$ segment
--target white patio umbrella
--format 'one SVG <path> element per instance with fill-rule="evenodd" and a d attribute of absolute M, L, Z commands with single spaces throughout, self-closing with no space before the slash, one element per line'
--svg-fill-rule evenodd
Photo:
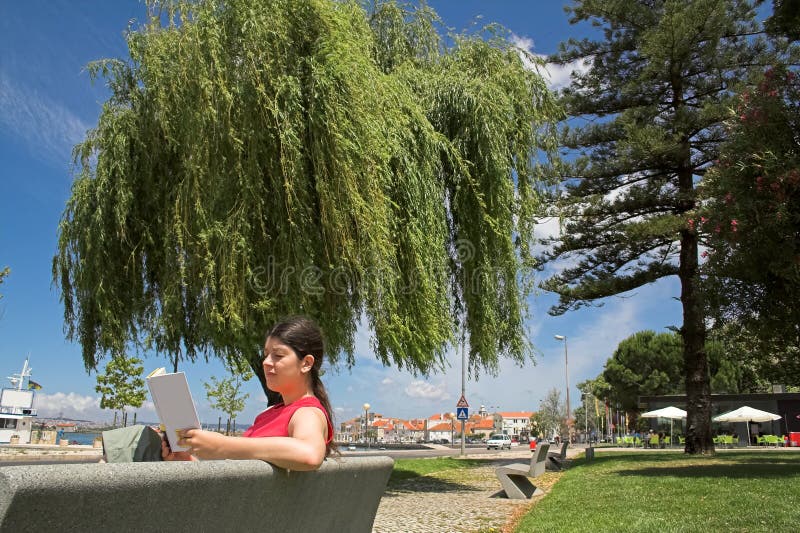
<path fill-rule="evenodd" d="M 782 418 L 781 416 L 747 406 L 743 406 L 735 410 L 721 414 L 713 418 L 713 421 L 720 422 L 746 422 L 748 437 L 747 443 L 750 444 L 750 421 L 759 422 L 774 421 Z"/>
<path fill-rule="evenodd" d="M 687 415 L 687 412 L 674 406 L 669 406 L 664 408 L 646 412 L 639 415 L 644 418 L 668 418 L 670 421 L 670 443 L 672 443 L 673 433 L 673 419 L 685 419 Z"/>

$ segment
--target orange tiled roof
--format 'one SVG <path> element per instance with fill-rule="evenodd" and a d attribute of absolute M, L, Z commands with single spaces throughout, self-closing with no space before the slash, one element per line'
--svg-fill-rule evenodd
<path fill-rule="evenodd" d="M 494 421 L 490 418 L 486 418 L 488 419 L 484 419 L 479 422 L 474 424 L 473 427 L 477 429 L 490 429 L 494 428 Z"/>
<path fill-rule="evenodd" d="M 498 412 L 497 414 L 501 415 L 504 418 L 530 418 L 535 412 L 523 411 L 519 412 Z"/>

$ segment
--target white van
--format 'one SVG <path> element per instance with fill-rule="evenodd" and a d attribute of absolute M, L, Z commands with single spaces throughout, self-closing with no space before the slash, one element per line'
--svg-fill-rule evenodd
<path fill-rule="evenodd" d="M 504 448 L 508 448 L 510 451 L 511 445 L 511 436 L 504 434 L 492 434 L 487 441 L 487 449 L 496 448 L 501 450 Z"/>

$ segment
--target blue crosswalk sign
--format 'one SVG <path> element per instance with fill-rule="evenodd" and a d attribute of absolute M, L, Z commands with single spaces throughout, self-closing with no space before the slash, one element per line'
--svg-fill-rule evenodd
<path fill-rule="evenodd" d="M 457 419 L 462 420 L 467 420 L 468 418 L 468 408 L 464 407 L 458 407 L 457 410 Z"/>

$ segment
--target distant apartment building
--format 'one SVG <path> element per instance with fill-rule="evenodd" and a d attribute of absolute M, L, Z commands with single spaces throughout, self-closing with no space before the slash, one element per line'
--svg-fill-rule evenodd
<path fill-rule="evenodd" d="M 479 420 L 469 420 L 468 427 L 467 435 L 471 434 L 476 437 L 481 439 L 488 438 L 493 433 L 497 432 L 497 429 L 495 425 L 495 419 L 492 417 L 479 417 Z"/>
<path fill-rule="evenodd" d="M 420 441 L 445 440 L 449 442 L 461 436 L 461 421 L 451 419 L 449 412 L 437 413 L 424 419 L 404 419 L 384 417 L 380 414 L 370 412 L 367 424 L 364 423 L 364 415 L 340 423 L 334 439 L 338 442 L 347 443 L 363 442 L 367 431 L 371 442 L 382 443 L 411 443 Z M 468 437 L 487 438 L 493 433 L 503 432 L 518 438 L 524 438 L 530 436 L 530 417 L 533 412 L 499 412 L 492 415 L 485 412 L 472 415 L 465 423 L 465 433 Z"/>
<path fill-rule="evenodd" d="M 527 411 L 521 411 L 519 412 L 498 412 L 493 415 L 494 422 L 494 426 L 498 431 L 512 436 L 512 438 L 525 439 L 529 437 L 531 432 L 531 427 L 530 418 L 535 413 Z"/>

